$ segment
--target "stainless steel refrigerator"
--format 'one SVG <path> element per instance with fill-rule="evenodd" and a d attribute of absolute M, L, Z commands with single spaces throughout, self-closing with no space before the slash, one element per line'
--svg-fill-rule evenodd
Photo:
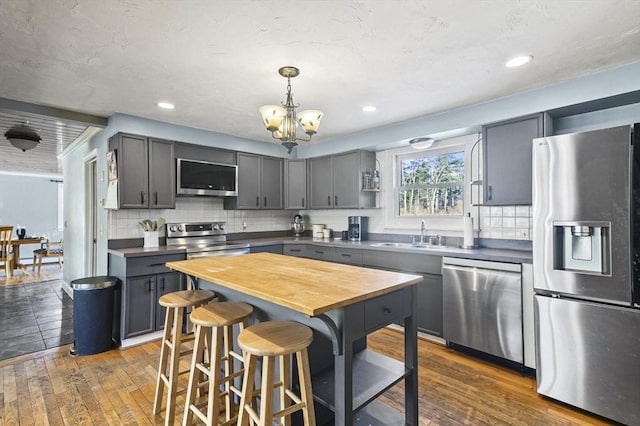
<path fill-rule="evenodd" d="M 640 149 L 634 149 L 633 134 L 640 135 L 640 125 L 629 126 L 535 139 L 533 143 L 533 251 L 537 377 L 537 390 L 541 394 L 628 425 L 640 425 L 640 296 L 638 252 L 640 248 L 640 199 Z"/>

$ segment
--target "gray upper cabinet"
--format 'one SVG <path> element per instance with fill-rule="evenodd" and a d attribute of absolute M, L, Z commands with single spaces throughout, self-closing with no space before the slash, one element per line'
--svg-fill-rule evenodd
<path fill-rule="evenodd" d="M 283 159 L 268 157 L 262 157 L 261 171 L 262 201 L 262 207 L 266 209 L 283 209 Z"/>
<path fill-rule="evenodd" d="M 304 209 L 308 208 L 307 191 L 307 164 L 306 160 L 285 160 L 285 209 Z"/>
<path fill-rule="evenodd" d="M 142 136 L 119 133 L 110 138 L 109 148 L 116 151 L 118 178 L 118 202 L 119 208 L 175 208 L 175 195 L 176 191 L 174 142 Z"/>
<path fill-rule="evenodd" d="M 283 159 L 243 153 L 237 153 L 238 175 L 238 196 L 225 198 L 224 205 L 227 209 L 283 209 Z"/>
<path fill-rule="evenodd" d="M 235 151 L 227 150 L 180 142 L 175 142 L 175 156 L 176 158 L 210 162 L 220 164 L 237 165 L 236 153 Z"/>
<path fill-rule="evenodd" d="M 309 168 L 310 208 L 314 209 L 337 208 L 370 208 L 375 207 L 375 193 L 362 191 L 362 172 L 366 169 L 375 169 L 375 154 L 367 151 L 355 151 L 326 157 L 313 158 L 309 160 Z"/>
<path fill-rule="evenodd" d="M 532 201 L 532 139 L 544 136 L 544 114 L 540 113 L 515 119 L 483 126 L 484 171 L 483 169 L 484 204 L 493 206 L 508 205 L 531 205 Z"/>
<path fill-rule="evenodd" d="M 149 208 L 168 209 L 175 208 L 176 184 L 174 153 L 174 142 L 150 138 L 149 141 Z"/>
<path fill-rule="evenodd" d="M 333 156 L 321 157 L 309 159 L 309 186 L 310 192 L 309 196 L 310 202 L 309 208 L 314 209 L 324 209 L 333 207 Z"/>

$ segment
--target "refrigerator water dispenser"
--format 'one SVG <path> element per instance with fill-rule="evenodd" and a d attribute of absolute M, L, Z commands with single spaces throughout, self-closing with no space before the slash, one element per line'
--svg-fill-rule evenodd
<path fill-rule="evenodd" d="M 566 270 L 579 273 L 606 275 L 610 275 L 610 223 L 606 222 L 555 222 L 553 226 L 554 230 L 554 270 Z"/>

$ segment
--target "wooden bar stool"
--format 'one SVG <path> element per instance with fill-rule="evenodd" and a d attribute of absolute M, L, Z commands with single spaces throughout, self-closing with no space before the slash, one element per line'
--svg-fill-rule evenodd
<path fill-rule="evenodd" d="M 182 327 L 185 310 L 190 307 L 198 307 L 212 300 L 215 296 L 214 291 L 200 290 L 185 290 L 166 294 L 160 297 L 159 304 L 166 308 L 166 317 L 161 349 L 153 411 L 154 415 L 160 412 L 163 398 L 164 386 L 167 385 L 166 412 L 165 424 L 170 426 L 174 423 L 176 400 L 177 393 L 184 393 L 186 389 L 178 392 L 177 388 L 179 376 L 189 372 L 189 370 L 179 372 L 179 363 L 182 356 L 192 353 L 192 350 L 181 351 L 181 345 L 183 341 Z"/>
<path fill-rule="evenodd" d="M 243 376 L 244 368 L 234 369 L 234 359 L 243 363 L 243 356 L 234 351 L 233 326 L 237 325 L 241 333 L 248 325 L 249 317 L 253 311 L 253 307 L 249 304 L 236 302 L 220 302 L 199 307 L 192 312 L 190 318 L 195 326 L 195 339 L 184 413 L 183 425 L 192 425 L 194 414 L 208 426 L 226 426 L 235 425 L 237 420 L 237 404 L 234 400 L 234 395 L 240 397 L 241 392 L 233 383 L 234 379 Z M 196 391 L 208 386 L 207 400 L 196 404 Z M 220 422 L 221 404 L 221 399 L 224 399 L 225 421 Z M 205 348 L 209 359 L 205 359 Z M 203 380 L 206 374 L 208 380 Z M 206 412 L 202 411 L 206 405 Z"/>
<path fill-rule="evenodd" d="M 245 374 L 243 383 L 238 425 L 248 426 L 250 420 L 261 426 L 272 426 L 274 419 L 284 418 L 283 425 L 291 425 L 290 414 L 302 410 L 304 425 L 315 426 L 315 418 L 308 356 L 307 349 L 313 339 L 313 334 L 310 328 L 302 324 L 289 321 L 268 321 L 251 326 L 242 331 L 238 337 L 238 343 L 245 353 Z M 263 357 L 262 372 L 262 381 L 260 391 L 260 411 L 259 416 L 252 404 L 255 394 L 255 377 L 258 357 Z M 291 354 L 296 354 L 300 391 L 300 398 L 290 390 L 290 358 Z M 280 387 L 280 411 L 273 413 L 273 392 Z M 276 357 L 279 357 L 280 379 L 275 383 L 274 371 Z M 291 406 L 291 401 L 296 403 Z"/>

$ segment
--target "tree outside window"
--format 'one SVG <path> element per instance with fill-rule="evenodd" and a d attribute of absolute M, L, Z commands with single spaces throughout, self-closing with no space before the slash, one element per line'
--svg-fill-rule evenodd
<path fill-rule="evenodd" d="M 464 211 L 463 195 L 464 181 L 464 168 L 465 162 L 464 151 L 443 154 L 417 157 L 399 160 L 400 179 L 399 198 L 399 216 L 456 215 L 463 215 Z"/>

